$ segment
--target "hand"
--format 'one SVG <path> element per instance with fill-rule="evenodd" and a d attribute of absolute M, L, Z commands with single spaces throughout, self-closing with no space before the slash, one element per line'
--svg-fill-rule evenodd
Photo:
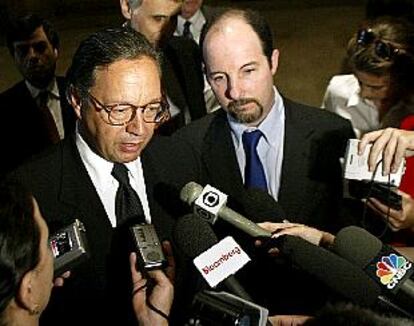
<path fill-rule="evenodd" d="M 290 235 L 300 237 L 305 240 L 315 245 L 327 246 L 332 244 L 334 240 L 334 236 L 332 234 L 301 224 L 287 222 L 281 223 L 264 222 L 257 224 L 261 227 L 273 233 L 272 237 L 275 238 L 279 237 L 283 235 Z"/>
<path fill-rule="evenodd" d="M 163 316 L 149 307 L 148 302 L 157 309 L 167 316 L 169 315 L 174 295 L 174 290 L 172 282 L 169 278 L 174 276 L 175 266 L 172 254 L 171 245 L 166 241 L 163 246 L 169 265 L 165 273 L 159 269 L 147 272 L 155 284 L 151 292 L 152 293 L 147 292 L 147 284 L 148 280 L 143 278 L 142 273 L 136 270 L 136 260 L 137 258 L 135 253 L 131 253 L 130 258 L 130 266 L 133 284 L 133 295 L 132 300 L 133 306 L 139 325 L 145 326 L 160 325 L 168 325 L 168 320 Z"/>
<path fill-rule="evenodd" d="M 363 136 L 359 145 L 359 153 L 361 156 L 366 147 L 369 143 L 373 143 L 369 156 L 368 164 L 370 171 L 374 171 L 379 155 L 382 154 L 383 160 L 383 175 L 388 175 L 390 172 L 395 173 L 401 164 L 403 157 L 414 156 L 414 131 L 410 131 L 392 128 L 388 128 L 368 133 Z"/>
<path fill-rule="evenodd" d="M 54 278 L 53 285 L 56 287 L 62 287 L 64 285 L 65 279 L 69 278 L 71 274 L 71 272 L 69 271 L 67 271 L 60 276 L 55 279 Z"/>
<path fill-rule="evenodd" d="M 308 320 L 313 317 L 308 316 L 296 315 L 276 315 L 268 318 L 269 322 L 274 326 L 297 326 L 302 325 Z"/>
<path fill-rule="evenodd" d="M 399 210 L 393 209 L 384 204 L 378 200 L 374 198 L 369 198 L 367 201 L 367 206 L 369 207 L 382 217 L 385 219 L 388 217 L 389 227 L 394 231 L 396 231 L 408 228 L 414 230 L 414 199 L 409 195 L 399 190 L 398 193 L 402 198 L 402 208 Z"/>

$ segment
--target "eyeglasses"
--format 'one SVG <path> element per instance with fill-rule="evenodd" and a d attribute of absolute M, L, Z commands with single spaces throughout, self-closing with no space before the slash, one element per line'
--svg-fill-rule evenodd
<path fill-rule="evenodd" d="M 358 46 L 361 46 L 365 47 L 373 43 L 374 43 L 374 47 L 375 53 L 378 57 L 388 61 L 392 59 L 392 58 L 403 50 L 400 49 L 387 42 L 378 39 L 374 33 L 371 29 L 362 29 L 358 31 L 357 38 L 357 42 Z"/>
<path fill-rule="evenodd" d="M 122 126 L 127 124 L 133 120 L 136 116 L 136 113 L 138 109 L 141 111 L 144 122 L 149 123 L 160 123 L 164 120 L 168 119 L 169 115 L 169 106 L 167 101 L 163 99 L 164 100 L 149 103 L 143 106 L 137 106 L 127 103 L 119 103 L 108 105 L 104 105 L 91 94 L 88 92 L 87 94 L 89 98 L 94 105 L 96 109 L 100 110 L 104 110 L 108 115 L 108 124 L 115 126 Z"/>

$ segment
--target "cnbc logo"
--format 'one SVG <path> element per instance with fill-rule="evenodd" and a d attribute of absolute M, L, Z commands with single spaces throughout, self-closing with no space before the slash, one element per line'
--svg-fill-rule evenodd
<path fill-rule="evenodd" d="M 381 283 L 387 286 L 388 289 L 393 289 L 405 275 L 410 268 L 412 267 L 412 263 L 401 256 L 397 255 L 393 253 L 388 256 L 383 256 L 376 266 L 377 268 L 376 274 L 380 279 Z"/>

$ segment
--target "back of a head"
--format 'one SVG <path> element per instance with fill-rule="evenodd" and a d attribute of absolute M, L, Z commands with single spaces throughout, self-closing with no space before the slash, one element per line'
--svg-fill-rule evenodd
<path fill-rule="evenodd" d="M 414 48 L 414 25 L 403 19 L 392 17 L 381 17 L 372 21 L 365 22 L 358 32 L 353 35 L 348 44 L 347 53 L 348 51 L 348 61 L 351 69 L 381 76 L 390 73 L 396 73 L 395 68 L 402 59 L 405 63 L 409 59 L 413 62 Z M 398 50 L 395 55 L 388 57 L 382 57 L 378 55 L 378 41 L 381 41 L 392 46 L 393 48 Z M 370 39 L 364 40 L 361 32 L 369 31 L 364 35 L 368 35 Z"/>
<path fill-rule="evenodd" d="M 204 42 L 208 33 L 217 29 L 219 29 L 229 20 L 234 18 L 243 20 L 245 22 L 250 26 L 257 35 L 261 43 L 264 55 L 268 58 L 270 63 L 274 48 L 272 31 L 269 24 L 266 21 L 263 16 L 256 11 L 249 9 L 241 9 L 225 8 L 227 9 L 219 10 L 214 13 L 210 19 L 205 23 L 200 36 L 200 47 L 204 50 Z M 203 59 L 205 63 L 204 51 L 202 51 Z"/>
<path fill-rule="evenodd" d="M 128 27 L 119 27 L 117 28 L 108 28 L 94 33 L 82 41 L 74 55 L 66 76 L 68 86 L 76 89 L 82 98 L 86 98 L 88 90 L 94 85 L 94 74 L 97 69 L 104 68 L 115 62 L 122 60 L 133 60 L 145 57 L 152 59 L 159 66 L 159 54 L 146 39 L 143 35 Z"/>
<path fill-rule="evenodd" d="M 33 216 L 34 211 L 32 196 L 20 185 L 12 181 L 3 181 L 0 185 L 0 325 L 5 317 L 5 310 L 8 306 L 11 300 L 16 296 L 20 286 L 21 281 L 25 273 L 35 268 L 39 261 L 39 253 L 40 231 Z"/>
<path fill-rule="evenodd" d="M 28 14 L 26 15 L 12 18 L 9 23 L 6 30 L 6 40 L 8 49 L 11 55 L 14 56 L 14 42 L 28 40 L 37 28 L 42 27 L 49 41 L 54 49 L 59 49 L 60 42 L 58 35 L 56 31 L 50 23 L 50 22 L 39 16 L 35 14 Z"/>
<path fill-rule="evenodd" d="M 348 326 L 352 325 L 365 326 L 413 326 L 414 322 L 410 320 L 396 317 L 383 316 L 371 310 L 348 303 L 349 304 L 337 304 L 335 305 L 329 304 L 317 313 L 314 318 L 307 320 L 303 325 L 310 326 L 329 326 L 333 325 L 340 326 Z"/>

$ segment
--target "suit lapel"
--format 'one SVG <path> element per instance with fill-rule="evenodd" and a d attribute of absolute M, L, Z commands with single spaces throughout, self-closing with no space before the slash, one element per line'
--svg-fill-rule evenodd
<path fill-rule="evenodd" d="M 205 164 L 205 169 L 207 173 L 207 180 L 212 180 L 213 184 L 225 193 L 230 193 L 236 196 L 242 196 L 244 189 L 242 178 L 239 168 L 229 125 L 228 124 L 226 114 L 224 111 L 220 111 L 213 119 L 207 132 L 202 151 L 202 159 Z"/>
<path fill-rule="evenodd" d="M 288 214 L 301 212 L 300 217 L 306 215 L 301 209 L 309 198 L 308 180 L 310 164 L 311 151 L 310 144 L 310 140 L 313 130 L 309 125 L 306 119 L 301 113 L 300 108 L 296 108 L 294 104 L 288 100 L 284 98 L 285 112 L 285 132 L 284 149 L 281 179 L 281 185 L 279 195 L 279 201 L 281 205 Z"/>

